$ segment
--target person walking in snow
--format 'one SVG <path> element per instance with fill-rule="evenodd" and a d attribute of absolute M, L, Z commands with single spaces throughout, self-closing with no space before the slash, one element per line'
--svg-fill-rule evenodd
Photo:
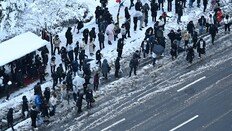
<path fill-rule="evenodd" d="M 85 44 L 88 44 L 89 31 L 87 27 L 85 30 L 84 28 L 83 35 L 83 36 Z"/>
<path fill-rule="evenodd" d="M 51 59 L 50 64 L 51 70 L 51 74 L 55 72 L 56 64 L 56 59 L 54 55 Z"/>
<path fill-rule="evenodd" d="M 57 71 L 56 71 L 58 79 L 59 79 L 59 83 L 63 82 L 62 81 L 65 77 L 64 69 L 63 68 L 62 64 L 59 64 L 58 68 L 57 66 Z"/>
<path fill-rule="evenodd" d="M 93 99 L 93 93 L 92 89 L 88 89 L 86 92 L 86 99 L 87 105 L 87 109 L 90 109 L 92 107 L 92 103 L 96 101 Z"/>
<path fill-rule="evenodd" d="M 214 44 L 215 37 L 218 32 L 218 29 L 216 25 L 214 24 L 212 25 L 211 25 L 209 29 L 209 33 L 211 36 L 212 44 Z"/>
<path fill-rule="evenodd" d="M 68 44 L 67 49 L 67 51 L 69 62 L 72 62 L 74 59 L 73 48 L 72 44 Z"/>
<path fill-rule="evenodd" d="M 122 38 L 123 40 L 127 38 L 126 35 L 127 32 L 126 31 L 125 24 L 122 24 L 121 28 L 121 32 Z"/>
<path fill-rule="evenodd" d="M 176 32 L 175 34 L 174 30 L 171 30 L 168 35 L 169 38 L 171 42 L 172 45 L 173 43 L 176 38 Z"/>
<path fill-rule="evenodd" d="M 168 7 L 167 5 L 168 9 L 167 8 L 168 12 L 171 12 L 172 10 L 172 1 L 174 0 L 167 0 L 168 2 Z"/>
<path fill-rule="evenodd" d="M 145 58 L 147 54 L 148 55 L 149 54 L 149 50 L 150 46 L 147 40 L 143 40 L 143 42 L 142 42 L 140 47 L 143 54 L 144 59 Z"/>
<path fill-rule="evenodd" d="M 230 20 L 229 15 L 227 14 L 224 19 L 223 22 L 224 20 L 225 28 L 225 32 L 226 34 L 228 30 L 228 33 L 230 33 L 230 29 L 231 21 L 230 23 L 231 19 Z"/>
<path fill-rule="evenodd" d="M 73 36 L 71 32 L 72 28 L 70 27 L 69 26 L 65 34 L 65 35 L 67 42 L 66 43 L 66 47 L 68 44 L 72 44 L 73 42 Z"/>
<path fill-rule="evenodd" d="M 118 57 L 122 58 L 122 54 L 123 50 L 124 42 L 123 38 L 121 38 L 118 40 L 117 47 Z"/>
<path fill-rule="evenodd" d="M 191 64 L 193 60 L 194 56 L 194 50 L 192 46 L 189 46 L 187 49 L 187 53 L 186 60 Z"/>
<path fill-rule="evenodd" d="M 12 82 L 10 81 L 8 81 L 5 87 L 6 100 L 9 100 L 11 88 L 12 88 Z"/>
<path fill-rule="evenodd" d="M 76 60 L 74 60 L 71 64 L 73 73 L 75 77 L 77 75 L 79 67 L 78 61 Z"/>
<path fill-rule="evenodd" d="M 53 72 L 51 76 L 52 78 L 53 86 L 52 84 L 52 88 L 55 92 L 55 86 L 57 86 L 58 82 L 58 75 L 57 71 L 55 72 Z"/>
<path fill-rule="evenodd" d="M 13 126 L 14 121 L 13 114 L 13 108 L 10 108 L 7 114 L 7 122 L 8 128 L 12 127 L 10 128 L 14 131 L 14 126 L 13 128 L 14 124 Z"/>
<path fill-rule="evenodd" d="M 28 106 L 28 101 L 26 96 L 23 96 L 22 99 L 23 103 L 22 101 L 22 113 L 23 117 L 27 118 L 28 116 L 29 109 Z"/>
<path fill-rule="evenodd" d="M 89 50 L 90 56 L 93 56 L 95 51 L 95 46 L 94 41 L 90 41 L 89 46 Z"/>
<path fill-rule="evenodd" d="M 177 57 L 177 48 L 178 50 L 177 41 L 175 39 L 171 45 L 171 49 L 170 53 L 172 57 L 172 60 L 175 60 Z"/>
<path fill-rule="evenodd" d="M 58 101 L 57 96 L 55 92 L 53 92 L 51 98 L 50 97 L 50 102 L 49 103 L 51 104 L 52 110 L 51 110 L 49 115 L 52 116 L 54 116 L 56 111 L 57 101 Z"/>
<path fill-rule="evenodd" d="M 194 32 L 195 28 L 193 21 L 190 21 L 187 25 L 187 30 L 191 35 L 192 37 L 193 34 L 193 30 Z"/>
<path fill-rule="evenodd" d="M 82 111 L 82 102 L 84 98 L 83 99 L 83 94 L 81 92 L 77 99 L 76 104 L 76 105 L 78 108 L 78 113 L 81 113 Z"/>
<path fill-rule="evenodd" d="M 98 90 L 99 82 L 99 73 L 97 71 L 94 76 L 94 80 L 93 83 L 94 87 L 94 91 L 97 91 Z"/>
<path fill-rule="evenodd" d="M 199 58 L 201 58 L 201 55 L 204 54 L 205 54 L 205 52 L 206 42 L 201 38 L 197 43 L 197 51 L 199 55 Z"/>
<path fill-rule="evenodd" d="M 105 38 L 105 37 L 103 32 L 99 32 L 98 34 L 99 46 L 101 51 L 104 47 L 105 48 L 104 44 Z"/>
<path fill-rule="evenodd" d="M 74 60 L 77 61 L 78 56 L 80 47 L 79 44 L 78 40 L 76 43 L 76 46 L 74 48 L 74 53 L 75 57 Z"/>
<path fill-rule="evenodd" d="M 119 74 L 120 66 L 120 57 L 117 57 L 115 61 L 115 78 L 119 78 Z"/>
<path fill-rule="evenodd" d="M 203 5 L 204 7 L 203 12 L 205 12 L 207 8 L 208 2 L 208 0 L 203 0 Z"/>
<path fill-rule="evenodd" d="M 96 64 L 99 64 L 100 68 L 101 66 L 101 61 L 102 55 L 100 50 L 97 50 L 96 53 L 95 57 L 96 55 L 96 62 L 97 60 Z"/>
<path fill-rule="evenodd" d="M 93 27 L 89 33 L 90 41 L 95 41 L 96 37 L 95 27 Z"/>
<path fill-rule="evenodd" d="M 51 94 L 50 89 L 49 87 L 46 87 L 44 93 L 44 97 L 47 103 L 48 103 L 51 95 L 49 94 Z"/>
<path fill-rule="evenodd" d="M 36 121 L 37 117 L 39 113 L 40 112 L 36 110 L 36 106 L 32 106 L 32 108 L 30 110 L 31 124 L 31 125 L 33 128 L 37 128 Z"/>
<path fill-rule="evenodd" d="M 151 13 L 152 21 L 155 22 L 156 22 L 157 13 L 159 6 L 158 8 L 158 3 L 156 3 L 156 0 L 152 0 L 150 4 L 151 9 Z"/>
<path fill-rule="evenodd" d="M 150 9 L 149 5 L 147 4 L 149 3 L 145 3 L 143 6 L 142 11 L 145 25 L 145 27 L 147 27 L 148 21 L 148 13 Z"/>
<path fill-rule="evenodd" d="M 204 32 L 204 28 L 206 25 L 206 20 L 204 16 L 201 16 L 200 20 L 199 18 L 198 20 L 199 30 L 199 34 L 202 34 Z"/>
<path fill-rule="evenodd" d="M 108 79 L 108 74 L 110 71 L 111 67 L 109 65 L 107 60 L 105 59 L 104 58 L 102 65 L 102 73 L 104 78 L 107 79 Z"/>
<path fill-rule="evenodd" d="M 61 41 L 58 35 L 54 35 L 56 36 L 53 38 L 54 50 L 53 52 L 55 55 L 56 51 L 57 50 L 58 50 L 58 54 L 60 54 L 60 47 Z"/>
<path fill-rule="evenodd" d="M 176 6 L 177 10 L 176 9 L 178 17 L 177 20 L 177 24 L 181 23 L 181 18 L 183 15 L 183 7 L 181 3 L 179 1 L 177 4 L 177 8 Z"/>
<path fill-rule="evenodd" d="M 186 50 L 189 45 L 190 40 L 191 36 L 188 31 L 186 31 L 183 36 L 183 39 L 185 43 L 184 46 L 184 47 Z"/>
<path fill-rule="evenodd" d="M 136 71 L 139 63 L 138 60 L 138 58 L 134 56 L 133 57 L 130 61 L 129 65 L 130 69 L 129 76 L 130 78 L 131 76 L 132 71 L 134 71 L 134 75 L 136 75 Z"/>
<path fill-rule="evenodd" d="M 207 27 L 206 31 L 208 32 L 211 25 L 212 25 L 216 22 L 214 22 L 214 19 L 211 13 L 207 19 L 206 27 Z"/>
<path fill-rule="evenodd" d="M 77 34 L 78 34 L 80 30 L 84 27 L 84 24 L 82 20 L 79 21 L 78 19 L 77 24 L 77 31 L 78 29 Z"/>

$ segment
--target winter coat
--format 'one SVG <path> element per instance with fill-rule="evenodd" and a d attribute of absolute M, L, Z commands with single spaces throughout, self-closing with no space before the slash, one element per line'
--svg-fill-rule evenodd
<path fill-rule="evenodd" d="M 105 32 L 108 37 L 108 41 L 113 41 L 114 37 L 114 33 L 115 35 L 114 30 L 115 25 L 113 24 L 111 24 L 107 26 L 106 31 L 107 32 Z"/>
<path fill-rule="evenodd" d="M 55 37 L 53 40 L 54 47 L 60 47 L 61 42 L 59 38 L 60 37 Z"/>
<path fill-rule="evenodd" d="M 83 32 L 83 37 L 86 38 L 87 37 L 88 39 L 89 34 L 89 30 L 86 28 Z"/>
<path fill-rule="evenodd" d="M 151 2 L 150 7 L 151 5 L 151 16 L 153 17 L 157 16 L 157 12 L 159 7 L 157 3 L 155 3 Z"/>
<path fill-rule="evenodd" d="M 117 52 L 119 50 L 123 50 L 124 42 L 122 38 L 121 37 L 118 41 L 117 46 Z"/>
<path fill-rule="evenodd" d="M 176 38 L 176 34 L 174 31 L 172 33 L 171 31 L 168 35 L 169 39 L 172 41 L 174 41 Z"/>
<path fill-rule="evenodd" d="M 200 17 L 202 18 L 198 19 L 198 22 L 199 26 L 206 26 L 206 19 L 204 17 Z"/>
<path fill-rule="evenodd" d="M 67 33 L 66 31 L 65 35 L 67 42 L 67 44 L 69 44 L 73 43 L 73 36 L 71 32 L 71 28 L 68 28 Z"/>
<path fill-rule="evenodd" d="M 206 42 L 203 40 L 199 40 L 197 44 L 197 52 L 201 54 L 205 54 L 205 52 Z"/>
<path fill-rule="evenodd" d="M 13 123 L 14 122 L 13 119 L 13 108 L 10 108 L 7 114 L 7 122 L 9 123 Z"/>
<path fill-rule="evenodd" d="M 96 60 L 101 60 L 102 55 L 101 54 L 99 49 L 96 53 Z"/>
<path fill-rule="evenodd" d="M 93 99 L 93 94 L 92 90 L 88 90 L 86 93 L 86 101 L 92 103 L 96 101 Z"/>
<path fill-rule="evenodd" d="M 159 29 L 158 29 L 156 33 L 156 35 L 159 39 L 160 38 L 164 37 L 163 30 Z"/>
<path fill-rule="evenodd" d="M 77 100 L 76 105 L 78 107 L 82 107 L 82 102 L 84 98 L 83 99 L 83 95 L 79 95 Z"/>
<path fill-rule="evenodd" d="M 102 65 L 102 73 L 104 74 L 106 74 L 110 71 L 110 67 L 107 60 L 105 59 L 104 58 Z"/>
<path fill-rule="evenodd" d="M 180 5 L 178 8 L 177 6 L 177 12 L 178 16 L 182 16 L 183 14 L 183 9 Z"/>
<path fill-rule="evenodd" d="M 223 18 L 223 15 L 222 10 L 218 10 L 220 11 L 217 11 L 217 22 L 221 22 Z"/>
<path fill-rule="evenodd" d="M 28 106 L 28 101 L 26 97 L 23 97 L 22 110 L 22 112 L 27 111 L 29 111 Z"/>
<path fill-rule="evenodd" d="M 100 75 L 96 74 L 94 76 L 94 84 L 97 85 L 99 84 L 99 76 Z"/>
<path fill-rule="evenodd" d="M 77 61 L 73 61 L 72 64 L 72 68 L 74 72 L 77 72 L 79 67 L 78 62 Z"/>
<path fill-rule="evenodd" d="M 135 5 L 135 10 L 137 11 L 141 11 L 142 7 L 142 3 L 140 2 L 136 2 Z"/>
<path fill-rule="evenodd" d="M 51 99 L 50 98 L 51 93 L 49 88 L 46 88 L 44 92 L 44 96 L 46 99 L 47 100 Z"/>
<path fill-rule="evenodd" d="M 84 25 L 83 21 L 78 21 L 77 26 L 78 31 L 79 30 L 83 28 L 84 26 Z"/>
<path fill-rule="evenodd" d="M 139 63 L 137 58 L 133 58 L 131 59 L 129 64 L 130 68 L 136 68 L 137 67 Z"/>
<path fill-rule="evenodd" d="M 203 5 L 207 5 L 208 4 L 208 0 L 203 0 Z"/>
<path fill-rule="evenodd" d="M 59 78 L 63 77 L 64 71 L 62 65 L 58 67 L 57 66 L 57 70 L 56 73 L 57 71 L 57 75 Z"/>
<path fill-rule="evenodd" d="M 150 47 L 148 42 L 147 41 L 143 41 L 141 44 L 141 50 L 146 53 L 148 54 L 149 52 L 149 47 Z"/>
<path fill-rule="evenodd" d="M 218 31 L 218 29 L 216 25 L 212 25 L 211 27 L 210 25 L 209 32 L 211 35 L 216 35 L 216 34 Z"/>
<path fill-rule="evenodd" d="M 177 50 L 178 48 L 176 42 L 173 42 L 171 45 L 171 49 L 170 53 L 172 56 L 176 56 L 177 54 Z"/>
<path fill-rule="evenodd" d="M 104 33 L 100 32 L 98 34 L 98 38 L 100 42 L 104 42 L 105 38 Z"/>
<path fill-rule="evenodd" d="M 187 30 L 190 34 L 191 33 L 194 31 L 195 27 L 193 23 L 191 22 L 190 21 L 187 25 Z"/>
<path fill-rule="evenodd" d="M 90 38 L 94 38 L 95 40 L 96 37 L 95 28 L 92 28 L 92 29 L 89 33 Z"/>
<path fill-rule="evenodd" d="M 34 100 L 36 107 L 40 109 L 42 104 L 42 99 L 40 95 L 35 95 L 35 100 Z"/>
<path fill-rule="evenodd" d="M 115 69 L 118 69 L 119 71 L 120 67 L 120 59 L 118 57 L 115 61 Z"/>
<path fill-rule="evenodd" d="M 32 108 L 30 111 L 30 115 L 31 119 L 35 120 L 37 117 L 39 113 L 38 111 Z"/>
<path fill-rule="evenodd" d="M 194 51 L 193 47 L 189 47 L 187 50 L 187 54 L 186 59 L 188 62 L 192 62 L 192 61 L 194 57 Z"/>

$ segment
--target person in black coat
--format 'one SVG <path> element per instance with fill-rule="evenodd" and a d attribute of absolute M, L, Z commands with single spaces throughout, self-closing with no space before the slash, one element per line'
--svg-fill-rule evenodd
<path fill-rule="evenodd" d="M 46 87 L 44 92 L 44 96 L 47 103 L 49 102 L 50 96 L 51 95 L 50 88 L 48 87 Z"/>
<path fill-rule="evenodd" d="M 105 48 L 104 44 L 105 38 L 105 36 L 103 32 L 99 32 L 98 34 L 99 46 L 101 51 L 103 48 Z"/>
<path fill-rule="evenodd" d="M 78 99 L 77 97 L 76 105 L 78 108 L 78 113 L 81 113 L 82 111 L 82 102 L 84 98 L 83 99 L 83 94 L 79 94 Z"/>
<path fill-rule="evenodd" d="M 176 6 L 176 11 L 178 16 L 177 21 L 178 25 L 181 21 L 181 18 L 183 14 L 183 7 L 181 3 L 179 1 Z"/>
<path fill-rule="evenodd" d="M 177 48 L 178 50 L 177 41 L 175 39 L 171 45 L 171 49 L 170 53 L 172 57 L 172 60 L 175 60 L 177 57 Z"/>
<path fill-rule="evenodd" d="M 137 0 L 136 4 L 135 2 L 135 10 L 137 11 L 141 11 L 142 10 L 142 6 L 143 6 L 141 1 L 140 0 Z"/>
<path fill-rule="evenodd" d="M 135 32 L 137 29 L 138 17 L 133 17 L 134 29 Z"/>
<path fill-rule="evenodd" d="M 193 32 L 195 28 L 195 27 L 193 23 L 193 21 L 190 21 L 187 25 L 187 30 L 191 35 L 192 36 L 193 36 Z"/>
<path fill-rule="evenodd" d="M 14 122 L 13 117 L 13 108 L 10 108 L 7 114 L 7 124 L 9 129 L 11 127 L 13 131 L 14 131 L 13 122 Z"/>
<path fill-rule="evenodd" d="M 211 26 L 210 24 L 209 32 L 211 36 L 212 40 L 212 44 L 214 44 L 215 37 L 218 32 L 218 28 L 217 28 L 216 24 L 212 24 Z"/>
<path fill-rule="evenodd" d="M 162 9 L 164 6 L 164 0 L 158 0 L 159 10 Z M 162 4 L 162 8 L 161 7 Z"/>
<path fill-rule="evenodd" d="M 175 30 L 171 30 L 169 34 L 168 35 L 169 39 L 171 40 L 171 44 L 173 44 L 174 40 L 176 39 L 176 35 L 174 31 Z"/>
<path fill-rule="evenodd" d="M 87 27 L 83 32 L 83 36 L 85 44 L 88 44 L 89 31 Z"/>
<path fill-rule="evenodd" d="M 150 9 L 149 5 L 148 5 L 146 2 L 142 8 L 142 12 L 144 15 L 144 19 L 145 27 L 147 27 L 148 21 L 148 12 Z"/>
<path fill-rule="evenodd" d="M 28 105 L 28 101 L 26 96 L 23 96 L 22 99 L 23 100 L 22 107 L 22 113 L 23 117 L 27 117 L 29 115 L 25 114 L 26 110 L 28 113 L 29 110 Z"/>
<path fill-rule="evenodd" d="M 40 83 L 42 83 L 46 81 L 45 76 L 45 69 L 46 67 L 42 64 L 38 69 L 39 79 L 40 77 Z"/>
<path fill-rule="evenodd" d="M 77 40 L 76 45 L 74 48 L 74 52 L 75 58 L 74 60 L 77 60 L 79 52 L 79 47 L 80 49 L 79 44 L 79 42 Z"/>
<path fill-rule="evenodd" d="M 133 56 L 133 57 L 130 61 L 129 65 L 130 69 L 129 76 L 130 77 L 133 70 L 134 70 L 134 75 L 136 75 L 136 71 L 139 63 L 138 60 L 139 59 L 135 56 Z"/>
<path fill-rule="evenodd" d="M 206 42 L 201 38 L 197 43 L 197 51 L 199 55 L 199 58 L 201 58 L 201 55 L 204 54 L 205 54 L 205 52 Z"/>
<path fill-rule="evenodd" d="M 88 109 L 92 107 L 92 103 L 96 101 L 93 99 L 93 91 L 90 89 L 89 88 L 86 92 L 86 96 L 87 108 Z"/>
<path fill-rule="evenodd" d="M 119 78 L 119 74 L 120 66 L 120 57 L 117 57 L 115 61 L 115 78 Z"/>
<path fill-rule="evenodd" d="M 41 53 L 42 59 L 43 64 L 46 65 L 47 65 L 48 61 L 48 57 L 49 51 L 47 47 L 45 45 L 42 49 Z"/>
<path fill-rule="evenodd" d="M 81 71 L 84 61 L 87 56 L 87 58 L 89 57 L 85 54 L 85 50 L 83 49 L 81 49 L 81 51 L 79 55 L 79 67 L 80 71 Z"/>
<path fill-rule="evenodd" d="M 193 48 L 196 48 L 197 43 L 198 39 L 198 33 L 195 31 L 194 31 L 192 36 Z"/>
<path fill-rule="evenodd" d="M 77 31 L 78 29 L 77 34 L 78 34 L 81 28 L 82 29 L 84 26 L 84 24 L 82 20 L 79 21 L 78 19 L 77 26 Z"/>
<path fill-rule="evenodd" d="M 53 87 L 52 85 L 53 89 L 54 90 L 55 90 L 55 86 L 57 86 L 58 82 L 58 75 L 57 71 L 55 72 L 53 72 L 51 76 L 53 81 Z"/>
<path fill-rule="evenodd" d="M 95 41 L 96 37 L 95 27 L 93 27 L 89 33 L 90 39 L 90 41 Z"/>
<path fill-rule="evenodd" d="M 69 91 L 71 91 L 73 88 L 72 73 L 71 70 L 70 72 L 69 70 L 66 77 L 67 89 Z"/>
<path fill-rule="evenodd" d="M 134 5 L 134 0 L 130 0 L 130 5 L 129 9 L 131 9 Z"/>
<path fill-rule="evenodd" d="M 101 61 L 102 55 L 99 49 L 98 51 L 97 49 L 96 54 L 96 62 L 97 60 L 96 64 L 99 64 L 99 67 L 101 67 Z"/>
<path fill-rule="evenodd" d="M 59 83 L 61 83 L 61 82 L 65 77 L 65 75 L 62 64 L 59 64 L 58 68 L 57 66 L 57 71 L 56 71 L 58 79 L 59 79 Z"/>
<path fill-rule="evenodd" d="M 31 123 L 32 121 L 31 125 L 33 128 L 37 128 L 36 124 L 36 120 L 39 113 L 36 109 L 36 106 L 32 106 L 31 110 L 30 111 Z"/>
<path fill-rule="evenodd" d="M 130 34 L 130 21 L 126 21 L 125 24 L 126 33 L 127 37 L 131 38 L 129 37 L 131 37 Z"/>
<path fill-rule="evenodd" d="M 208 4 L 208 0 L 203 0 L 203 4 L 204 8 L 203 11 L 205 12 Z"/>
<path fill-rule="evenodd" d="M 194 50 L 192 46 L 189 46 L 187 49 L 187 53 L 186 60 L 191 64 L 193 60 L 194 56 Z"/>
<path fill-rule="evenodd" d="M 202 34 L 204 30 L 204 28 L 206 25 L 206 20 L 204 16 L 202 16 L 200 17 L 202 18 L 198 19 L 199 29 L 199 34 Z"/>
<path fill-rule="evenodd" d="M 100 21 L 98 21 L 100 16 L 102 12 L 101 11 L 101 7 L 99 6 L 97 6 L 95 10 L 95 17 L 96 21 L 95 21 L 97 25 L 99 22 Z"/>
<path fill-rule="evenodd" d="M 168 10 L 167 8 L 168 12 L 170 12 L 172 11 L 172 1 L 174 0 L 167 0 L 168 2 Z"/>
<path fill-rule="evenodd" d="M 69 44 L 72 44 L 73 42 L 73 36 L 71 32 L 72 28 L 70 27 L 69 26 L 65 34 L 65 36 L 67 41 L 66 46 Z"/>
<path fill-rule="evenodd" d="M 124 41 L 121 37 L 118 41 L 117 46 L 118 57 L 122 58 L 122 54 L 124 43 Z"/>
<path fill-rule="evenodd" d="M 156 22 L 157 13 L 159 6 L 158 8 L 158 3 L 155 2 L 155 0 L 152 0 L 150 5 L 151 7 L 151 11 L 152 21 L 155 22 Z"/>

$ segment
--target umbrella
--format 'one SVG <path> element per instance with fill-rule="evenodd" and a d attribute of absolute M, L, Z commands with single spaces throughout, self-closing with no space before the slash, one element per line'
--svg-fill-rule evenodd
<path fill-rule="evenodd" d="M 157 55 L 161 55 L 164 51 L 164 47 L 160 45 L 155 44 L 153 48 L 153 52 Z"/>
<path fill-rule="evenodd" d="M 85 79 L 80 77 L 81 76 L 76 75 L 78 76 L 75 76 L 73 80 L 73 84 L 78 87 L 82 87 L 85 82 Z"/>

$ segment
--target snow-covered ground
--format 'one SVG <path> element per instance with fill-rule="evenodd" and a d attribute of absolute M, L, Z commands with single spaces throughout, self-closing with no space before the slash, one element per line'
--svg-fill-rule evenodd
<path fill-rule="evenodd" d="M 47 5 L 40 4 L 46 1 L 44 0 L 35 0 L 34 4 L 31 0 L 21 0 L 17 3 L 21 3 L 20 9 L 22 12 L 20 13 L 22 20 L 29 19 L 23 25 L 26 27 L 14 26 L 17 24 L 12 24 L 5 29 L 2 26 L 6 24 L 1 23 L 1 28 L 0 40 L 5 38 L 10 35 L 18 34 L 25 31 L 29 29 L 36 31 L 37 27 L 38 28 L 44 27 L 45 21 L 46 21 L 48 28 L 55 24 L 62 22 L 61 20 L 71 19 L 75 16 L 72 15 L 79 16 L 74 14 L 78 8 L 74 4 L 70 4 L 68 0 L 68 4 L 66 4 L 67 0 L 60 0 L 59 2 L 50 0 L 49 2 L 47 1 L 48 4 L 55 5 L 50 7 Z M 202 15 L 208 16 L 208 14 L 202 14 L 202 8 L 192 8 L 191 10 L 187 8 L 182 19 L 183 24 L 177 26 L 176 20 L 176 16 L 172 13 L 168 13 L 168 15 L 173 17 L 168 19 L 167 24 L 165 28 L 165 34 L 169 33 L 169 29 L 176 29 L 180 28 L 185 29 L 186 23 L 192 20 L 196 23 L 197 19 Z M 13 107 L 19 110 L 22 96 L 25 95 L 30 99 L 28 100 L 33 100 L 33 88 L 34 84 L 33 84 L 19 91 L 12 94 L 10 100 L 6 102 L 2 99 L 0 100 L 2 103 L 0 106 L 2 117 L 4 117 L 9 107 Z M 123 54 L 124 60 L 122 60 L 125 66 L 127 66 L 128 62 L 127 60 L 136 49 L 139 49 L 141 42 L 144 37 L 145 28 L 143 31 L 137 31 L 135 32 L 131 30 L 131 34 L 132 38 L 130 38 L 125 41 L 126 45 L 124 47 Z M 124 77 L 106 86 L 100 88 L 99 94 L 106 95 L 112 92 L 116 92 L 122 88 L 123 88 L 123 82 L 129 78 Z M 106 44 L 106 48 L 102 51 L 103 59 L 105 58 L 112 63 L 117 56 L 116 47 L 116 42 L 113 42 L 113 45 Z M 75 3 L 86 3 L 91 15 L 94 12 L 96 5 L 99 5 L 99 1 L 79 0 Z M 65 34 L 67 28 L 60 29 L 56 28 L 54 29 L 50 29 L 54 32 L 59 32 L 59 35 L 62 41 L 62 44 L 65 45 L 66 41 L 64 34 Z M 118 5 L 113 0 L 109 2 L 108 8 L 115 18 L 117 12 L 114 10 L 118 10 Z M 82 35 L 76 34 L 73 29 L 74 40 L 74 44 L 77 41 L 81 41 Z M 94 19 L 85 25 L 85 27 L 90 29 L 96 25 Z M 124 20 L 124 7 L 122 7 L 120 14 L 120 25 Z M 62 14 L 70 11 L 69 16 L 64 14 L 65 18 L 59 17 L 54 14 L 58 12 Z M 20 123 L 20 128 L 23 125 L 27 127 L 31 124 L 27 120 Z M 46 87 L 51 87 L 52 83 L 50 81 L 42 85 L 43 90 Z M 150 96 L 156 94 L 157 92 L 152 93 L 154 94 L 149 94 L 140 99 L 140 101 L 146 100 Z M 17 11 L 13 11 L 12 15 L 9 15 L 12 20 L 18 15 Z M 95 61 L 91 61 L 91 65 L 92 71 L 96 69 Z M 135 79 L 140 79 L 136 77 L 131 77 L 127 84 L 133 83 Z M 170 61 L 170 56 L 167 55 L 161 62 Z M 146 68 L 150 69 L 152 67 L 148 66 L 141 70 L 139 74 L 146 72 Z M 120 99 L 124 99 L 125 96 L 121 96 L 121 98 L 115 98 L 112 102 L 120 101 Z M 75 105 L 71 105 L 70 107 L 59 109 L 60 113 Z M 154 27 L 149 16 L 149 21 L 148 25 Z M 124 5 L 129 6 L 129 0 L 127 0 Z M 71 8 L 65 5 L 74 5 L 75 8 Z M 131 93 L 135 93 L 146 88 L 143 88 Z M 99 50 L 97 39 L 95 44 Z M 60 62 L 60 58 L 57 59 L 57 64 L 61 63 Z M 133 8 L 129 13 L 133 14 Z M 141 0 L 144 2 L 148 2 L 148 0 Z M 9 1 L 14 3 L 16 1 L 10 0 Z M 160 87 L 161 91 L 169 88 L 164 89 Z M 158 11 L 159 15 L 161 14 L 161 11 Z M 88 46 L 86 52 L 88 55 Z M 6 3 L 5 1 L 4 7 L 6 7 Z M 32 11 L 32 13 L 28 13 L 28 11 Z M 110 110 L 110 107 L 105 107 Z M 165 11 L 166 9 L 166 2 L 165 4 Z M 102 97 L 98 99 L 103 99 L 103 95 Z M 58 8 L 55 7 L 60 7 L 60 11 Z M 117 87 L 121 84 L 120 88 Z M 196 7 L 196 3 L 193 5 Z M 75 0 L 70 0 L 73 2 Z M 91 57 L 94 59 L 96 57 Z M 33 25 L 36 23 L 37 25 Z M 105 104 L 108 105 L 108 103 Z"/>

